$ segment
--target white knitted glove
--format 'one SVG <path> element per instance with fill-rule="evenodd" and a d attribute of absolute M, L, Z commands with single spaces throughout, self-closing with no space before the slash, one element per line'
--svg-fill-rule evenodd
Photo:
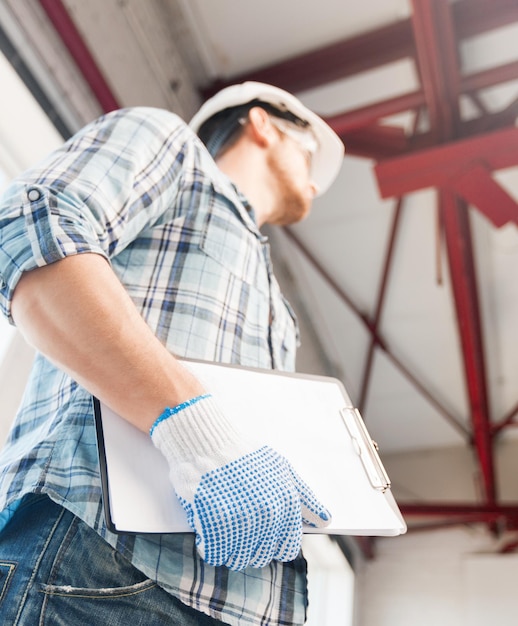
<path fill-rule="evenodd" d="M 211 566 L 225 565 L 234 570 L 241 570 L 248 566 L 263 567 L 273 560 L 290 561 L 296 558 L 301 548 L 303 522 L 316 527 L 327 526 L 330 520 L 330 515 L 286 459 L 268 446 L 258 446 L 244 440 L 222 413 L 210 395 L 195 398 L 163 413 L 157 420 L 150 431 L 154 445 L 165 455 L 170 467 L 170 477 L 178 497 L 187 514 L 189 524 L 196 534 L 196 544 L 201 557 Z"/>

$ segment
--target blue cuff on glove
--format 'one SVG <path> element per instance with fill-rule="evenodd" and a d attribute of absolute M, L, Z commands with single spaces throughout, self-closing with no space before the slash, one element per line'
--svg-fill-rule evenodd
<path fill-rule="evenodd" d="M 210 394 L 204 394 L 191 399 L 173 407 L 167 407 L 152 425 L 149 432 L 150 436 L 152 436 L 155 429 L 162 421 L 176 414 L 190 406 L 201 400 L 212 397 Z"/>

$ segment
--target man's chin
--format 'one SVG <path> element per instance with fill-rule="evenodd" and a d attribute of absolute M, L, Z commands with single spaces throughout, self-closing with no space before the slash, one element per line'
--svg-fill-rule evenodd
<path fill-rule="evenodd" d="M 285 210 L 282 215 L 279 216 L 278 220 L 274 222 L 276 225 L 283 226 L 287 226 L 298 223 L 304 220 L 309 214 L 312 206 L 308 203 L 303 205 L 299 203 L 296 207 L 292 206 Z"/>

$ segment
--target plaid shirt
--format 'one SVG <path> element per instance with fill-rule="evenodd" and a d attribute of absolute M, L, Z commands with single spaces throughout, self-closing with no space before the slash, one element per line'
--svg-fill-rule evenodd
<path fill-rule="evenodd" d="M 11 322 L 10 299 L 21 273 L 78 253 L 97 253 L 107 258 L 147 323 L 170 351 L 179 356 L 264 368 L 293 369 L 297 336 L 296 323 L 272 273 L 267 242 L 255 225 L 252 208 L 217 167 L 199 141 L 180 119 L 169 112 L 150 108 L 136 108 L 113 112 L 87 126 L 43 162 L 14 181 L 0 199 L 0 308 Z M 208 566 L 197 556 L 193 535 L 115 535 L 106 529 L 103 513 L 91 395 L 41 356 L 37 355 L 21 408 L 0 458 L 0 511 L 18 501 L 25 493 L 43 492 L 80 517 L 147 575 L 188 605 L 233 625 L 254 624 L 288 625 L 304 623 L 306 603 L 306 565 L 302 557 L 289 564 L 274 562 L 264 568 L 237 572 Z"/>

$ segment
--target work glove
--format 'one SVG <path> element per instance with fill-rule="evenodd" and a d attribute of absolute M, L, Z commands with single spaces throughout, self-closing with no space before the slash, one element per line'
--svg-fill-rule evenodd
<path fill-rule="evenodd" d="M 285 458 L 267 445 L 258 445 L 245 439 L 225 417 L 210 395 L 204 395 L 172 408 L 166 409 L 153 425 L 150 432 L 153 443 L 165 456 L 169 464 L 171 481 L 187 515 L 188 523 L 195 533 L 198 552 L 204 561 L 213 566 L 224 565 L 233 570 L 241 570 L 248 566 L 263 567 L 272 560 L 289 561 L 296 559 L 301 549 L 303 522 L 314 527 L 323 527 L 329 524 L 331 516 Z"/>

